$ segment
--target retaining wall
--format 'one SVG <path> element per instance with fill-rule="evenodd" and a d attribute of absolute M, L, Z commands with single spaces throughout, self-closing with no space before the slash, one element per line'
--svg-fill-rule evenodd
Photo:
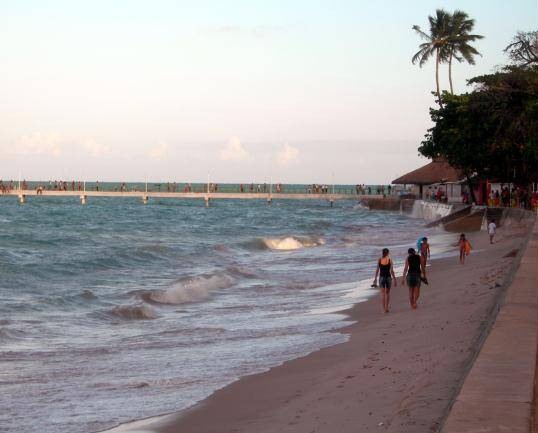
<path fill-rule="evenodd" d="M 534 220 L 532 233 L 521 258 L 520 264 L 508 289 L 495 321 L 460 390 L 442 428 L 441 433 L 528 433 L 533 431 L 534 417 L 534 393 L 538 340 L 538 226 L 535 214 L 518 209 L 506 209 L 505 225 L 525 223 L 529 223 Z"/>

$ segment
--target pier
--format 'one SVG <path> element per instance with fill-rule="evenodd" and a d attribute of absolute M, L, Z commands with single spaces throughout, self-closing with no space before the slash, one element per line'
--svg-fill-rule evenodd
<path fill-rule="evenodd" d="M 117 191 L 98 191 L 92 190 L 88 191 L 32 190 L 18 190 L 18 189 L 5 192 L 2 196 L 16 196 L 21 204 L 25 203 L 29 197 L 77 197 L 83 205 L 88 203 L 90 198 L 95 197 L 122 198 L 138 198 L 142 203 L 146 204 L 152 199 L 193 199 L 204 200 L 207 206 L 210 201 L 224 199 L 239 200 L 265 200 L 269 204 L 276 200 L 320 200 L 329 202 L 331 207 L 335 201 L 342 200 L 354 200 L 356 201 L 381 196 L 375 195 L 344 193 L 288 193 L 254 192 L 192 192 L 130 191 L 121 192 Z"/>

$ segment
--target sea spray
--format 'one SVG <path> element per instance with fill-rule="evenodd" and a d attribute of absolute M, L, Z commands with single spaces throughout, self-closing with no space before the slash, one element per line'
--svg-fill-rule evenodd
<path fill-rule="evenodd" d="M 214 290 L 230 287 L 236 280 L 231 276 L 223 273 L 213 275 L 196 277 L 187 280 L 176 282 L 173 286 L 163 290 L 155 290 L 148 293 L 142 297 L 146 300 L 152 302 L 164 304 L 181 304 L 201 301 L 209 297 Z"/>
<path fill-rule="evenodd" d="M 325 244 L 325 240 L 318 236 L 299 236 L 289 235 L 291 236 L 271 237 L 263 237 L 247 243 L 247 247 L 251 249 L 269 250 L 278 251 L 289 251 L 320 246 Z"/>

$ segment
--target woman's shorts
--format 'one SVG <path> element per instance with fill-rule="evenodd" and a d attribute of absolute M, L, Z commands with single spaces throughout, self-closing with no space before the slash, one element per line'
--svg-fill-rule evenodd
<path fill-rule="evenodd" d="M 379 285 L 382 289 L 383 288 L 390 290 L 392 283 L 392 278 L 390 277 L 386 277 L 380 276 L 379 281 Z"/>
<path fill-rule="evenodd" d="M 412 287 L 416 287 L 420 288 L 421 284 L 421 275 L 419 274 L 408 274 L 407 277 L 407 284 L 410 288 Z"/>

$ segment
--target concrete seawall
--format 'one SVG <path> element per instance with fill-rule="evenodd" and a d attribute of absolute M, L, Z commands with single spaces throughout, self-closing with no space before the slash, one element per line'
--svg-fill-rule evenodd
<path fill-rule="evenodd" d="M 503 208 L 502 211 L 502 215 L 500 221 L 500 226 L 528 225 L 532 223 L 535 218 L 535 214 L 526 210 L 517 208 Z"/>
<path fill-rule="evenodd" d="M 528 433 L 534 431 L 535 415 L 535 389 L 538 337 L 538 223 L 533 213 L 517 209 L 507 209 L 503 216 L 505 225 L 522 223 L 527 224 L 534 220 L 525 250 L 520 252 L 521 261 L 503 298 L 500 302 L 498 314 L 457 396 L 441 430 L 442 433 Z"/>

